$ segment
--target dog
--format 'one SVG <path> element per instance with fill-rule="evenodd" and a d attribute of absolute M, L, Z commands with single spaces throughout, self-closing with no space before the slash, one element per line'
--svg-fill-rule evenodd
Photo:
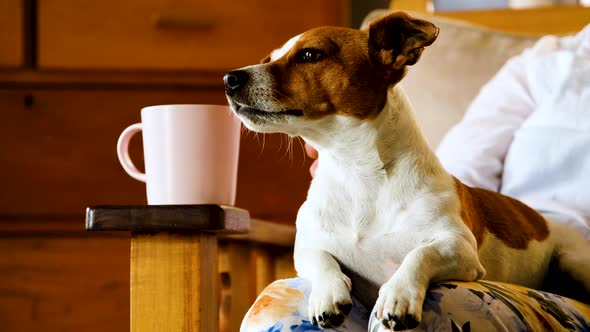
<path fill-rule="evenodd" d="M 400 330 L 415 328 L 420 324 L 425 294 L 430 284 L 447 280 L 473 281 L 483 278 L 537 288 L 541 286 L 552 262 L 583 285 L 586 293 L 590 288 L 590 245 L 581 235 L 563 225 L 551 222 L 521 202 L 494 192 L 468 187 L 446 172 L 426 141 L 414 118 L 411 105 L 399 84 L 409 67 L 417 63 L 423 51 L 436 40 L 439 30 L 435 25 L 402 12 L 394 12 L 372 22 L 368 29 L 359 30 L 335 27 L 318 27 L 294 37 L 257 64 L 230 72 L 223 77 L 229 106 L 248 129 L 258 132 L 280 132 L 301 137 L 318 151 L 321 158 L 307 196 L 297 215 L 294 260 L 297 273 L 311 282 L 308 312 L 314 324 L 326 329 L 340 325 L 351 307 L 351 289 L 356 299 L 368 307 L 375 306 L 375 314 L 385 327 Z"/>

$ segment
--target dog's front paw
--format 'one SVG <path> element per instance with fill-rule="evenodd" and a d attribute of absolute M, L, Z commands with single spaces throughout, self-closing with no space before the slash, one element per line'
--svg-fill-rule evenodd
<path fill-rule="evenodd" d="M 350 311 L 352 307 L 352 302 L 350 294 L 351 284 L 350 279 L 344 273 L 330 278 L 326 278 L 320 282 L 312 284 L 312 290 L 310 295 L 308 312 L 313 324 L 322 328 L 331 328 L 340 326 L 343 322 L 345 317 Z"/>
<path fill-rule="evenodd" d="M 385 327 L 397 331 L 412 329 L 418 327 L 421 321 L 422 307 L 425 295 L 426 289 L 414 284 L 405 282 L 395 277 L 382 286 L 379 292 L 379 296 L 375 306 L 375 317 L 380 320 Z"/>

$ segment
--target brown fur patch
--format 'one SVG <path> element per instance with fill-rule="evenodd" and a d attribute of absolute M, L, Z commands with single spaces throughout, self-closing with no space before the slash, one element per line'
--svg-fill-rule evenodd
<path fill-rule="evenodd" d="M 486 230 L 494 235 L 511 248 L 520 249 L 526 249 L 530 241 L 534 240 L 541 241 L 547 238 L 549 234 L 547 222 L 538 212 L 519 201 L 495 192 L 477 188 L 468 187 L 455 178 L 456 189 L 461 205 L 461 216 L 466 225 L 471 229 L 479 246 L 483 242 Z"/>
<path fill-rule="evenodd" d="M 261 61 L 267 68 L 274 80 L 273 88 L 275 92 L 273 96 L 285 109 L 302 111 L 305 117 L 315 119 L 334 114 L 350 116 L 361 119 L 371 118 L 377 116 L 385 104 L 389 87 L 398 83 L 405 75 L 407 65 L 413 65 L 418 60 L 423 49 L 434 41 L 438 32 L 437 28 L 429 22 L 413 18 L 402 12 L 397 12 L 372 22 L 370 31 L 333 27 L 323 27 L 312 29 L 302 34 L 290 50 L 280 58 L 269 62 L 270 56 Z M 304 62 L 298 60 L 298 53 L 306 49 L 311 49 L 321 52 L 320 61 Z"/>
<path fill-rule="evenodd" d="M 369 47 L 376 69 L 384 75 L 390 74 L 396 70 L 402 70 L 407 66 L 414 65 L 419 59 L 425 47 L 429 46 L 436 40 L 439 30 L 435 25 L 427 21 L 414 18 L 403 12 L 398 11 L 378 19 L 371 23 L 369 29 Z"/>
<path fill-rule="evenodd" d="M 333 27 L 320 27 L 308 31 L 303 34 L 287 54 L 276 60 L 265 64 L 270 72 L 275 82 L 273 87 L 276 92 L 275 97 L 287 109 L 299 109 L 304 111 L 304 115 L 309 118 L 319 118 L 332 114 L 338 114 L 356 117 L 362 119 L 376 116 L 383 107 L 387 96 L 387 89 L 390 84 L 374 71 L 371 65 L 368 52 L 368 34 L 364 31 L 352 29 Z M 313 63 L 302 63 L 297 61 L 297 53 L 308 48 L 319 50 L 323 54 L 321 61 Z"/>

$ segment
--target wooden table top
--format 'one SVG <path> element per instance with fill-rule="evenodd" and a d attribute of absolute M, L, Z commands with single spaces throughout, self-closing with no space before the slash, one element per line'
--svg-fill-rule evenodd
<path fill-rule="evenodd" d="M 86 215 L 86 230 L 91 231 L 172 231 L 195 232 L 238 233 L 246 233 L 250 228 L 250 217 L 248 211 L 234 207 L 215 205 L 149 205 L 127 206 L 96 206 L 87 208 Z"/>

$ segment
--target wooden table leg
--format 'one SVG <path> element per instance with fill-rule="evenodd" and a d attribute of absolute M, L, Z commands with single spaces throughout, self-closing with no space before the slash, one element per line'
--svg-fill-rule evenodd
<path fill-rule="evenodd" d="M 255 259 L 256 273 L 256 295 L 260 294 L 269 284 L 275 280 L 274 276 L 275 272 L 273 258 L 269 250 L 267 250 L 258 246 L 253 249 Z"/>
<path fill-rule="evenodd" d="M 256 298 L 255 279 L 256 275 L 255 266 L 251 250 L 251 246 L 245 242 L 228 242 L 228 249 L 229 267 L 231 290 L 231 303 L 229 327 L 229 331 L 239 331 L 242 320 L 244 316 Z"/>
<path fill-rule="evenodd" d="M 160 332 L 164 331 L 177 332 L 185 331 L 206 332 L 218 330 L 217 267 L 217 240 L 215 234 L 199 233 L 177 234 L 165 232 L 159 232 L 154 234 L 136 233 L 132 235 L 131 250 L 131 332 Z"/>

